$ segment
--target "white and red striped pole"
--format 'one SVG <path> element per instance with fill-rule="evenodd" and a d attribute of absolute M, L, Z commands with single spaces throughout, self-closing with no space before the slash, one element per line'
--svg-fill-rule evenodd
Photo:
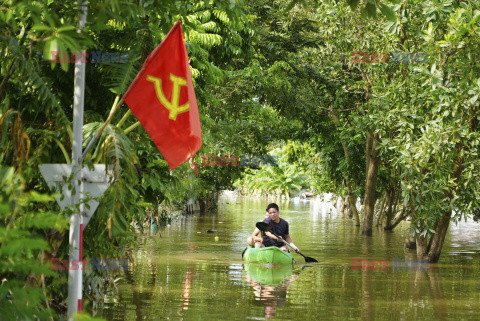
<path fill-rule="evenodd" d="M 85 206 L 82 202 L 79 208 L 79 212 L 72 215 L 70 221 L 69 245 L 70 243 L 69 259 L 68 296 L 68 321 L 73 320 L 73 315 L 82 311 L 82 307 L 83 273 L 82 245 L 83 239 L 83 215 L 85 211 Z M 72 205 L 79 204 L 83 197 L 84 180 L 81 173 L 82 165 L 83 122 L 84 102 L 85 70 L 85 63 L 77 60 L 75 63 L 74 80 L 73 128 L 72 155 L 72 160 L 74 179 L 74 185 L 77 191 L 72 198 Z M 78 0 L 79 17 L 78 34 L 84 27 L 86 22 L 87 4 L 87 0 Z M 84 49 L 81 53 L 85 53 Z"/>

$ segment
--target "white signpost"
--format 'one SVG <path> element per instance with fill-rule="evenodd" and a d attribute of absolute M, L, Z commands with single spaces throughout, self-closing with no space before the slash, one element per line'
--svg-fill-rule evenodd
<path fill-rule="evenodd" d="M 73 259 L 78 263 L 78 268 L 74 269 L 69 268 L 68 289 L 68 315 L 70 321 L 75 313 L 81 312 L 82 306 L 83 272 L 83 249 L 82 245 L 83 235 L 83 230 L 89 221 L 99 204 L 98 199 L 108 188 L 110 175 L 106 176 L 105 165 L 101 164 L 94 165 L 94 169 L 83 168 L 74 172 L 78 167 L 73 165 L 65 164 L 44 164 L 40 166 L 40 171 L 52 191 L 63 196 L 56 198 L 57 202 L 62 210 L 70 206 L 79 205 L 79 211 L 73 214 L 70 219 L 70 224 L 69 243 L 70 247 L 69 258 L 70 262 L 69 267 L 77 266 L 77 264 L 72 264 Z"/>
<path fill-rule="evenodd" d="M 97 199 L 105 192 L 109 185 L 105 165 L 94 165 L 94 169 L 82 168 L 84 154 L 82 156 L 83 130 L 84 92 L 85 76 L 85 64 L 79 61 L 75 63 L 74 82 L 73 127 L 72 156 L 72 164 L 46 164 L 40 165 L 40 170 L 48 185 L 53 191 L 63 195 L 56 199 L 61 208 L 78 205 L 78 211 L 71 215 L 70 222 L 69 245 L 70 245 L 69 258 L 70 262 L 69 267 L 78 266 L 71 261 L 77 260 L 79 268 L 69 269 L 68 286 L 68 321 L 73 320 L 73 315 L 82 311 L 82 298 L 83 278 L 82 274 L 83 260 L 82 245 L 84 228 L 88 223 L 99 204 Z M 87 0 L 78 0 L 79 14 L 79 26 L 77 32 L 80 33 L 86 22 Z M 81 52 L 85 55 L 85 49 Z"/>
<path fill-rule="evenodd" d="M 98 198 L 103 195 L 108 187 L 108 181 L 112 175 L 106 175 L 106 166 L 103 164 L 95 164 L 92 170 L 85 167 L 80 171 L 78 180 L 72 179 L 71 184 L 79 195 L 80 202 L 86 204 L 82 214 L 83 220 L 83 226 L 85 228 L 99 204 Z M 75 195 L 72 196 L 72 189 L 69 189 L 68 182 L 73 170 L 73 165 L 65 164 L 44 164 L 39 166 L 41 173 L 51 190 L 58 194 L 62 194 L 64 197 L 56 197 L 56 200 L 62 210 L 74 204 L 73 200 Z M 80 185 L 78 184 L 80 180 Z"/>

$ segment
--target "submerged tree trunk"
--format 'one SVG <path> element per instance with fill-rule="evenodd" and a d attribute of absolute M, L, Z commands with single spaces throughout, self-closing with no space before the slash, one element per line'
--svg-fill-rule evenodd
<path fill-rule="evenodd" d="M 417 232 L 414 238 L 407 236 L 405 243 L 405 248 L 414 249 L 416 248 L 417 256 L 417 260 L 423 260 L 428 259 L 428 263 L 437 263 L 439 260 L 441 252 L 446 235 L 449 225 L 451 217 L 451 212 L 449 212 L 444 214 L 442 218 L 437 222 L 435 229 L 435 234 L 431 236 L 430 241 L 429 239 L 428 243 L 426 238 L 418 233 Z"/>
<path fill-rule="evenodd" d="M 400 197 L 401 192 L 400 190 L 400 186 L 396 187 L 393 200 L 393 214 L 397 213 L 397 207 Z"/>
<path fill-rule="evenodd" d="M 346 183 L 347 187 L 348 195 L 350 199 L 350 202 L 349 202 L 352 213 L 355 220 L 355 225 L 359 227 L 360 223 L 358 212 L 356 206 L 356 197 L 354 197 L 353 191 L 351 185 L 350 179 L 348 173 L 346 176 Z M 350 158 L 348 150 L 346 146 L 345 142 L 341 141 L 342 147 L 344 151 L 345 158 L 348 162 Z M 341 124 L 339 117 L 337 116 L 333 110 L 331 110 L 331 113 L 334 120 L 337 124 Z"/>
<path fill-rule="evenodd" d="M 377 219 L 376 226 L 379 226 L 383 224 L 382 222 L 383 218 L 387 196 L 385 195 L 382 200 L 380 207 L 379 213 Z"/>
<path fill-rule="evenodd" d="M 433 263 L 437 263 L 440 257 L 441 252 L 445 238 L 449 225 L 451 217 L 451 212 L 447 212 L 449 213 L 445 213 L 438 223 L 435 230 L 436 233 L 433 235 L 428 249 L 428 262 Z"/>
<path fill-rule="evenodd" d="M 366 149 L 365 147 L 366 164 L 365 173 L 368 173 L 369 169 L 370 162 L 371 156 L 369 151 L 371 151 L 373 142 L 373 138 L 371 133 L 369 131 L 367 134 Z"/>
<path fill-rule="evenodd" d="M 372 231 L 373 223 L 374 209 L 376 198 L 375 192 L 376 186 L 377 176 L 379 164 L 379 160 L 377 148 L 378 142 L 377 144 L 376 136 L 369 135 L 369 138 L 372 139 L 371 149 L 366 153 L 369 153 L 369 166 L 367 174 L 366 183 L 365 199 L 364 212 L 364 222 L 362 235 L 372 236 Z"/>
<path fill-rule="evenodd" d="M 448 211 L 443 214 L 440 220 L 437 221 L 435 228 L 435 234 L 431 238 L 430 242 L 428 246 L 428 263 L 437 263 L 439 260 L 441 252 L 446 235 L 451 219 L 452 211 Z M 453 178 L 457 181 L 459 180 L 463 169 L 463 159 L 459 158 L 457 165 L 453 173 Z M 445 194 L 445 198 L 451 201 L 454 198 L 453 191 L 449 191 L 451 192 Z M 476 122 L 474 125 L 472 124 L 473 127 L 476 127 Z"/>
<path fill-rule="evenodd" d="M 357 226 L 360 226 L 360 221 L 358 212 L 356 206 L 356 198 L 354 194 L 353 193 L 351 185 L 349 181 L 347 176 L 347 188 L 349 200 L 349 206 L 354 218 L 356 227 Z"/>
<path fill-rule="evenodd" d="M 408 203 L 407 205 L 407 200 L 405 199 L 401 213 L 396 217 L 394 221 L 390 226 L 387 226 L 383 229 L 388 230 L 392 230 L 402 221 L 406 218 L 408 217 L 409 213 L 406 209 L 407 209 Z"/>
<path fill-rule="evenodd" d="M 416 240 L 414 236 L 409 232 L 408 231 L 408 235 L 406 237 L 404 245 L 404 248 L 411 249 L 416 249 Z"/>
<path fill-rule="evenodd" d="M 417 258 L 419 260 L 423 260 L 427 259 L 427 255 L 428 251 L 427 241 L 425 237 L 420 235 L 419 233 L 416 233 L 415 238 L 416 242 Z"/>
<path fill-rule="evenodd" d="M 342 217 L 345 217 L 345 202 L 343 197 L 341 196 L 339 196 L 336 203 L 338 212 L 342 214 Z"/>
<path fill-rule="evenodd" d="M 393 206 L 395 195 L 395 189 L 390 185 L 389 184 L 388 193 L 388 197 L 386 209 L 386 216 L 385 225 L 387 229 L 391 226 L 391 222 L 393 218 Z"/>

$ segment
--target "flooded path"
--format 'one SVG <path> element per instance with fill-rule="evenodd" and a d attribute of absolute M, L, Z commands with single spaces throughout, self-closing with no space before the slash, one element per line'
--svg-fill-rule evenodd
<path fill-rule="evenodd" d="M 302 257 L 295 253 L 296 264 L 292 267 L 272 269 L 250 264 L 242 265 L 241 254 L 246 245 L 245 240 L 252 232 L 256 222 L 263 219 L 268 200 L 239 199 L 235 200 L 221 199 L 217 212 L 201 216 L 189 216 L 162 230 L 160 235 L 146 237 L 145 244 L 134 254 L 135 264 L 130 266 L 119 284 L 119 294 L 108 296 L 105 304 L 98 308 L 95 315 L 111 320 L 263 320 L 267 318 L 288 320 L 478 320 L 480 309 L 480 224 L 472 222 L 451 224 L 442 253 L 440 264 L 421 265 L 415 259 L 414 252 L 402 250 L 409 223 L 404 222 L 392 232 L 374 231 L 374 236 L 365 238 L 351 220 L 342 219 L 328 202 L 299 201 L 279 202 L 280 216 L 289 222 L 292 239 L 305 255 L 316 258 L 320 263 L 305 264 Z M 381 261 L 393 262 L 393 266 L 382 265 Z"/>

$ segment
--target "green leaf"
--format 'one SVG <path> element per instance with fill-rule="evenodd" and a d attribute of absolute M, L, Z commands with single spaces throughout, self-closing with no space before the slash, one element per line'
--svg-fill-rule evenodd
<path fill-rule="evenodd" d="M 358 0 L 348 0 L 348 4 L 352 10 L 356 10 L 360 1 Z"/>
<path fill-rule="evenodd" d="M 74 26 L 70 25 L 67 25 L 63 26 L 59 28 L 58 27 L 58 32 L 62 32 L 75 30 L 77 28 Z"/>
<path fill-rule="evenodd" d="M 41 31 L 45 31 L 50 30 L 52 29 L 48 26 L 40 24 L 37 24 L 32 27 L 33 30 Z"/>
<path fill-rule="evenodd" d="M 52 51 L 59 51 L 59 45 L 57 37 L 47 41 L 44 46 L 44 51 L 43 56 L 45 60 L 52 60 Z"/>
<path fill-rule="evenodd" d="M 450 46 L 450 43 L 444 40 L 440 40 L 442 41 L 438 41 L 437 44 L 441 47 L 446 47 Z"/>
<path fill-rule="evenodd" d="M 285 11 L 290 11 L 298 2 L 298 0 L 293 0 L 286 6 Z"/>
<path fill-rule="evenodd" d="M 473 105 L 478 100 L 479 94 L 476 94 L 476 95 L 472 97 L 469 101 L 469 104 Z"/>
<path fill-rule="evenodd" d="M 377 18 L 377 10 L 376 6 L 372 3 L 368 3 L 365 5 L 366 11 L 369 17 Z"/>
<path fill-rule="evenodd" d="M 392 8 L 391 8 L 387 5 L 383 3 L 381 3 L 380 6 L 380 10 L 386 17 L 389 21 L 395 22 L 396 20 L 396 15 Z"/>

